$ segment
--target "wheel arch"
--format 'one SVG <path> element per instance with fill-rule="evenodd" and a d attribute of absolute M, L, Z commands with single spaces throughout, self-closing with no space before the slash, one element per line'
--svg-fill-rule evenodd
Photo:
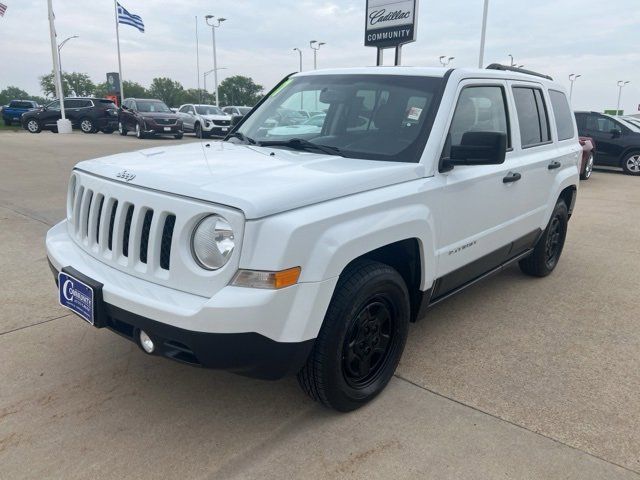
<path fill-rule="evenodd" d="M 629 155 L 633 153 L 637 153 L 640 154 L 640 146 L 633 146 L 631 147 L 627 147 L 622 153 L 619 158 L 619 167 L 623 169 L 623 164 L 626 159 Z"/>

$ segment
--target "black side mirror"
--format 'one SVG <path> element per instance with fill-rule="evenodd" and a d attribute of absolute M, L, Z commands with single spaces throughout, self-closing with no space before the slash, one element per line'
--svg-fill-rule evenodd
<path fill-rule="evenodd" d="M 244 117 L 241 115 L 232 115 L 231 122 L 231 126 L 235 126 L 240 123 L 240 122 Z"/>
<path fill-rule="evenodd" d="M 506 157 L 507 143 L 507 135 L 499 132 L 465 132 L 462 137 L 461 145 L 457 146 L 449 146 L 449 158 L 443 158 L 442 167 L 442 171 L 447 171 L 458 165 L 494 165 L 504 163 Z"/>
<path fill-rule="evenodd" d="M 622 136 L 622 132 L 620 129 L 614 128 L 615 129 L 611 129 L 610 134 L 611 132 L 612 138 L 618 138 Z"/>

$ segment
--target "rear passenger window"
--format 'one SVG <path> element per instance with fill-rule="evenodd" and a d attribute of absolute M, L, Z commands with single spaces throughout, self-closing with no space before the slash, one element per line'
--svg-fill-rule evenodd
<path fill-rule="evenodd" d="M 511 141 L 508 128 L 507 110 L 503 87 L 498 86 L 475 86 L 464 88 L 460 94 L 450 128 L 451 146 L 460 146 L 464 133 L 472 131 L 479 132 L 497 132 L 507 134 L 507 145 L 511 148 Z"/>
<path fill-rule="evenodd" d="M 565 140 L 573 138 L 575 134 L 574 125 L 572 119 L 572 114 L 565 94 L 561 92 L 553 90 L 549 90 L 549 93 L 558 135 L 558 140 Z"/>
<path fill-rule="evenodd" d="M 513 90 L 520 130 L 522 148 L 526 148 L 546 143 L 551 140 L 547 110 L 541 90 L 532 88 L 516 87 Z"/>

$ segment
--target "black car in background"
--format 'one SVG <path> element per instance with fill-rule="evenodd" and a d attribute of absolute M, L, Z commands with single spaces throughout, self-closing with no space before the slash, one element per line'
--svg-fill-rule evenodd
<path fill-rule="evenodd" d="M 126 136 L 129 131 L 134 131 L 139 139 L 156 135 L 169 135 L 179 139 L 183 137 L 183 123 L 179 116 L 170 109 L 165 103 L 160 100 L 154 99 L 144 99 L 128 98 L 123 102 L 119 117 L 119 131 L 121 135 Z"/>
<path fill-rule="evenodd" d="M 625 173 L 632 175 L 640 175 L 640 128 L 619 118 L 596 112 L 575 112 L 576 119 L 580 136 L 590 137 L 595 140 L 597 147 L 594 160 L 595 165 L 618 167 L 623 169 Z"/>
<path fill-rule="evenodd" d="M 73 128 L 78 128 L 88 134 L 100 131 L 109 134 L 114 132 L 117 127 L 118 113 L 117 107 L 111 100 L 95 98 L 66 98 L 64 101 L 65 117 L 71 121 Z M 60 100 L 56 100 L 43 107 L 24 113 L 21 118 L 22 127 L 32 133 L 38 133 L 43 130 L 57 131 L 57 122 L 61 117 Z"/>

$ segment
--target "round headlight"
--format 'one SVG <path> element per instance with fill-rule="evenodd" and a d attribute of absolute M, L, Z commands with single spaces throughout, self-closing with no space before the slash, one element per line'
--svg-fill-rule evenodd
<path fill-rule="evenodd" d="M 203 268 L 210 270 L 215 270 L 224 266 L 230 258 L 235 246 L 234 234 L 231 226 L 227 220 L 217 215 L 211 215 L 201 220 L 195 227 L 192 237 L 192 253 L 197 263 Z"/>

